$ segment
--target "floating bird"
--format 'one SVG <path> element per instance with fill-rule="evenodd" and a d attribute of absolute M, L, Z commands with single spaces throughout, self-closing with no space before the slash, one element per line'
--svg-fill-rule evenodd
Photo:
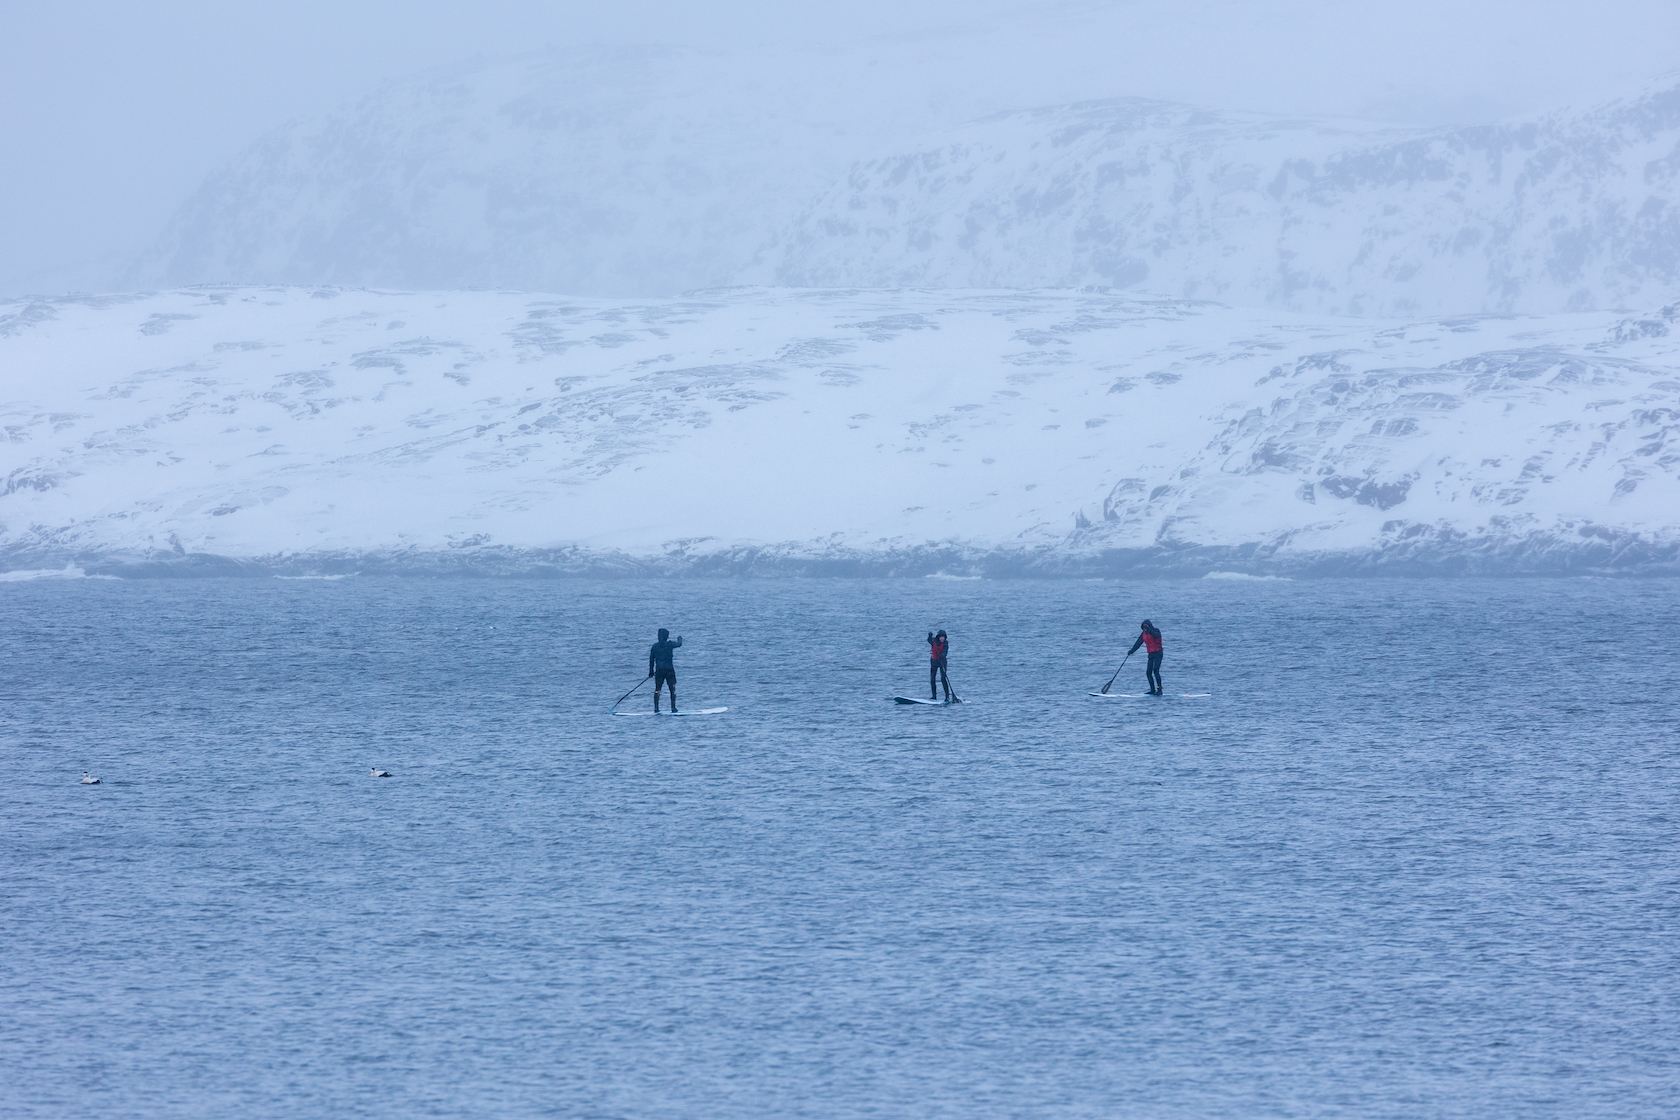
<path fill-rule="evenodd" d="M 384 778 L 392 776 L 388 771 L 376 768 L 370 768 L 370 776 L 376 778 Z"/>
<path fill-rule="evenodd" d="M 100 779 L 91 775 L 88 771 L 84 771 L 80 784 L 87 785 L 98 784 L 102 784 Z"/>

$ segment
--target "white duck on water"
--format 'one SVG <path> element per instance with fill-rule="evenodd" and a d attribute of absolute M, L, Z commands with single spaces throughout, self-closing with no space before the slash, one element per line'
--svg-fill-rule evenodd
<path fill-rule="evenodd" d="M 89 771 L 85 771 L 79 784 L 87 785 L 98 784 L 102 784 L 100 779 L 91 775 Z"/>
<path fill-rule="evenodd" d="M 382 769 L 370 767 L 370 776 L 376 778 L 384 778 L 393 776 L 387 771 Z"/>

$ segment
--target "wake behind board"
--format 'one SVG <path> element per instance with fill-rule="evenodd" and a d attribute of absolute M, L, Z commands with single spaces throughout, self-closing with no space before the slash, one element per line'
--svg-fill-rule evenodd
<path fill-rule="evenodd" d="M 728 711 L 728 706 L 701 709 L 682 709 L 674 712 L 670 711 L 616 711 L 609 713 L 616 716 L 686 716 L 716 714 Z"/>
<path fill-rule="evenodd" d="M 1212 694 L 1202 693 L 1194 694 L 1190 693 L 1166 694 L 1161 697 L 1154 697 L 1147 693 L 1143 694 L 1122 694 L 1090 692 L 1089 696 L 1104 699 L 1134 699 L 1138 698 L 1147 699 L 1200 698 L 1208 698 Z"/>
<path fill-rule="evenodd" d="M 959 700 L 935 700 L 907 697 L 900 695 L 896 695 L 891 698 L 897 703 L 904 705 L 944 706 L 962 702 Z"/>

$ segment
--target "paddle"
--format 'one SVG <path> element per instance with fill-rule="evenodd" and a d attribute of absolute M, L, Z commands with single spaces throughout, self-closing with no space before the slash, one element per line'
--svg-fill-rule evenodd
<path fill-rule="evenodd" d="M 620 704 L 643 685 L 647 680 L 652 679 L 652 674 L 644 678 L 635 686 L 618 699 L 609 709 L 609 715 L 616 711 L 616 707 Z"/>
<path fill-rule="evenodd" d="M 1109 682 L 1104 685 L 1101 690 L 1101 694 L 1106 695 L 1126 663 L 1132 654 L 1128 652 L 1121 665 L 1116 672 L 1111 678 Z"/>

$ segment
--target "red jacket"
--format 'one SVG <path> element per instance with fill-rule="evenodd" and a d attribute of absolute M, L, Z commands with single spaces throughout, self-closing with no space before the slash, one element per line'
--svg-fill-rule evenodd
<path fill-rule="evenodd" d="M 1135 652 L 1140 644 L 1150 653 L 1162 652 L 1162 640 L 1158 633 L 1152 634 L 1144 630 L 1140 635 L 1129 652 Z"/>
<path fill-rule="evenodd" d="M 930 658 L 934 661 L 943 661 L 946 659 L 948 647 L 948 639 L 936 638 L 931 643 Z"/>

